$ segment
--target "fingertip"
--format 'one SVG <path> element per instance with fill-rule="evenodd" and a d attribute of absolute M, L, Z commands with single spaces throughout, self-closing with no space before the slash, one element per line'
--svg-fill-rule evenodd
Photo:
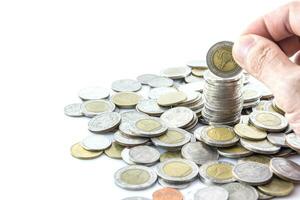
<path fill-rule="evenodd" d="M 255 38 L 251 35 L 243 35 L 234 43 L 233 50 L 233 56 L 235 60 L 240 66 L 245 67 L 246 63 L 247 56 L 250 50 L 255 44 Z"/>

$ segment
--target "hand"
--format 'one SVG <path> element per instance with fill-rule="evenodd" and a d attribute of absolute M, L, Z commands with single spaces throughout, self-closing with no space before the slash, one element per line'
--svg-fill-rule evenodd
<path fill-rule="evenodd" d="M 293 2 L 281 7 L 274 11 L 258 19 L 250 25 L 235 44 L 233 48 L 233 55 L 236 61 L 242 67 L 256 78 L 264 83 L 272 92 L 274 94 L 276 103 L 286 112 L 285 116 L 296 133 L 300 134 L 300 50 L 300 1 L 296 2 Z M 295 55 L 294 63 L 288 58 Z"/>

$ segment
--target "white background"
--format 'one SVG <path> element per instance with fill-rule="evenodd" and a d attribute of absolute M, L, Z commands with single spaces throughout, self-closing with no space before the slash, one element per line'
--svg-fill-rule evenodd
<path fill-rule="evenodd" d="M 0 2 L 0 68 L 1 116 L 0 127 L 1 141 L 0 148 L 1 152 L 0 177 L 1 188 L 0 199 L 87 199 L 91 200 L 108 199 L 117 200 L 127 196 L 139 195 L 150 198 L 153 191 L 160 187 L 157 185 L 148 190 L 139 192 L 129 192 L 116 187 L 113 180 L 113 173 L 125 164 L 121 161 L 111 160 L 103 156 L 97 159 L 88 161 L 78 160 L 70 156 L 69 147 L 87 135 L 87 119 L 75 119 L 64 116 L 63 111 L 64 106 L 70 103 L 79 102 L 77 95 L 78 90 L 86 86 L 97 85 L 108 87 L 112 81 L 121 78 L 134 78 L 139 74 L 151 72 L 156 73 L 162 68 L 183 65 L 187 60 L 204 58 L 207 50 L 213 43 L 222 40 L 235 40 L 242 30 L 257 17 L 288 1 L 264 0 L 234 1 L 212 0 L 200 1 L 153 0 L 149 1 L 137 0 L 97 0 L 93 1 L 63 0 L 25 0 L 20 1 L 4 0 Z M 181 192 L 186 193 L 205 186 L 198 181 L 195 185 Z M 298 185 L 297 190 L 289 199 L 299 199 L 300 190 Z"/>

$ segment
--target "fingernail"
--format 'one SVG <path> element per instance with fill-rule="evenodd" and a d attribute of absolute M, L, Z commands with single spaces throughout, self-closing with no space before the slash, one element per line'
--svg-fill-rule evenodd
<path fill-rule="evenodd" d="M 254 46 L 255 42 L 255 40 L 252 36 L 248 35 L 246 36 L 242 36 L 235 44 L 233 50 L 233 54 L 236 60 L 242 63 L 244 63 L 245 58 L 246 59 L 249 52 L 252 46 Z"/>

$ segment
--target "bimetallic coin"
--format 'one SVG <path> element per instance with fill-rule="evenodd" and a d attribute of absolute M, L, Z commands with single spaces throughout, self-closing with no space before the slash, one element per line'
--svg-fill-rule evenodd
<path fill-rule="evenodd" d="M 212 183 L 221 184 L 228 183 L 236 181 L 237 180 L 233 177 L 232 170 L 234 166 L 233 164 L 228 162 L 222 161 L 215 161 L 211 162 L 208 162 L 204 164 L 199 168 L 199 172 L 201 180 L 206 183 Z"/>
<path fill-rule="evenodd" d="M 300 136 L 299 136 L 294 133 L 291 133 L 287 135 L 286 138 L 286 143 L 289 147 L 298 152 L 300 152 Z"/>
<path fill-rule="evenodd" d="M 71 155 L 76 158 L 81 159 L 91 159 L 99 157 L 103 152 L 101 151 L 89 151 L 83 148 L 80 144 L 81 143 L 78 143 L 74 144 L 71 148 Z"/>
<path fill-rule="evenodd" d="M 209 126 L 204 125 L 199 127 L 194 131 L 194 136 L 198 141 L 202 141 L 201 134 L 203 129 L 205 129 Z"/>
<path fill-rule="evenodd" d="M 128 147 L 140 145 L 147 143 L 150 140 L 146 138 L 134 137 L 132 137 L 124 134 L 120 131 L 116 131 L 118 132 L 115 132 L 114 136 L 114 140 L 118 143 L 123 146 L 127 146 Z"/>
<path fill-rule="evenodd" d="M 264 140 L 257 141 L 249 140 L 241 138 L 240 140 L 240 144 L 245 148 L 256 153 L 265 154 L 274 154 L 278 152 L 279 152 L 280 148 L 279 146 L 276 146 L 271 143 L 267 140 L 266 139 Z"/>
<path fill-rule="evenodd" d="M 173 67 L 171 68 L 167 68 L 162 70 L 161 73 L 162 76 L 167 77 L 173 79 L 179 79 L 183 78 L 187 76 L 191 73 L 191 69 L 187 67 Z"/>
<path fill-rule="evenodd" d="M 148 97 L 151 99 L 155 99 L 155 100 L 157 99 L 163 94 L 170 92 L 175 92 L 178 90 L 172 87 L 158 87 L 156 88 L 152 88 L 149 92 Z"/>
<path fill-rule="evenodd" d="M 117 92 L 134 92 L 140 90 L 142 86 L 141 83 L 140 83 L 137 81 L 129 79 L 121 79 L 123 80 L 118 80 L 113 82 L 111 86 L 112 90 L 116 91 Z"/>
<path fill-rule="evenodd" d="M 75 104 L 71 104 L 64 107 L 64 111 L 65 115 L 72 117 L 79 117 L 83 116 L 81 109 L 81 105 L 83 104 L 80 103 L 73 103 Z"/>
<path fill-rule="evenodd" d="M 258 111 L 251 113 L 249 117 L 251 123 L 256 127 L 262 130 L 265 130 L 271 132 L 278 132 L 282 131 L 287 128 L 288 124 L 287 120 L 281 115 L 277 113 L 265 111 Z"/>
<path fill-rule="evenodd" d="M 246 149 L 240 145 L 235 145 L 235 146 L 223 148 L 218 148 L 217 150 L 219 154 L 225 157 L 230 158 L 239 158 L 249 156 L 253 154 L 253 152 Z"/>
<path fill-rule="evenodd" d="M 152 164 L 158 161 L 160 157 L 160 155 L 159 151 L 152 147 L 143 145 L 142 146 L 138 146 L 134 147 L 129 150 L 129 156 L 132 161 L 139 164 Z"/>
<path fill-rule="evenodd" d="M 136 136 L 149 137 L 156 137 L 161 135 L 165 133 L 168 129 L 168 128 L 162 120 L 158 118 L 152 117 L 143 117 L 145 118 L 141 118 L 134 121 L 130 124 L 130 131 L 136 135 Z"/>
<path fill-rule="evenodd" d="M 175 189 L 166 187 L 167 188 L 163 188 L 156 191 L 152 194 L 153 200 L 166 200 L 166 196 L 167 198 L 167 200 L 183 200 L 183 196 L 180 191 L 179 191 Z"/>
<path fill-rule="evenodd" d="M 143 166 L 135 165 L 131 165 L 133 166 L 127 166 L 120 169 L 115 173 L 114 177 L 115 179 L 115 183 L 120 187 L 124 189 L 133 190 L 140 190 L 145 189 L 151 186 L 156 182 L 157 178 L 157 176 L 155 172 L 150 168 Z"/>
<path fill-rule="evenodd" d="M 254 162 L 242 162 L 244 163 L 239 163 L 236 165 L 234 167 L 232 171 L 234 177 L 241 182 L 246 183 L 250 185 L 263 185 L 269 182 L 271 179 L 273 175 L 274 174 L 270 171 L 269 167 L 263 164 L 258 163 Z"/>
<path fill-rule="evenodd" d="M 143 118 L 149 116 L 143 113 L 139 112 L 138 112 L 134 110 L 132 111 L 128 111 L 121 113 L 121 123 L 119 127 L 119 130 L 123 133 L 129 136 L 136 136 L 130 130 L 130 124 L 134 121 L 141 118 Z"/>
<path fill-rule="evenodd" d="M 229 200 L 257 200 L 258 198 L 258 194 L 255 188 L 251 186 L 245 184 L 239 183 L 229 183 L 221 186 L 229 192 Z"/>
<path fill-rule="evenodd" d="M 284 147 L 288 147 L 285 142 L 286 134 L 282 133 L 269 133 L 267 136 L 268 141 L 277 146 Z"/>
<path fill-rule="evenodd" d="M 102 113 L 94 117 L 89 121 L 88 126 L 89 130 L 92 132 L 100 133 L 107 132 L 113 130 L 120 124 L 121 120 L 121 116 L 119 113 L 113 112 L 104 112 L 106 113 Z"/>
<path fill-rule="evenodd" d="M 242 138 L 253 140 L 261 140 L 266 138 L 267 137 L 267 133 L 264 131 L 258 129 L 252 126 L 250 126 L 246 124 L 238 124 L 234 126 L 234 130 L 236 134 L 240 136 Z"/>
<path fill-rule="evenodd" d="M 154 78 L 148 81 L 148 85 L 154 88 L 163 87 L 169 87 L 173 86 L 173 82 L 174 83 L 172 79 L 165 77 L 158 77 Z"/>
<path fill-rule="evenodd" d="M 121 157 L 124 162 L 129 165 L 135 165 L 137 164 L 133 162 L 130 158 L 129 154 L 130 148 L 124 148 L 121 153 Z"/>
<path fill-rule="evenodd" d="M 207 69 L 193 68 L 192 70 L 192 74 L 195 76 L 199 77 L 203 77 L 205 72 Z"/>
<path fill-rule="evenodd" d="M 138 75 L 137 79 L 141 84 L 148 85 L 148 82 L 152 79 L 159 77 L 158 75 L 152 74 L 143 74 L 139 76 Z"/>
<path fill-rule="evenodd" d="M 160 155 L 160 162 L 163 162 L 169 159 L 180 159 L 182 158 L 181 151 L 167 151 L 163 153 Z"/>
<path fill-rule="evenodd" d="M 224 41 L 223 42 L 219 42 L 212 46 L 209 50 L 207 54 L 207 63 L 209 70 L 215 74 L 216 75 L 220 77 L 226 78 L 235 76 L 239 74 L 242 70 L 239 65 L 235 62 L 233 56 L 232 57 L 232 52 L 233 42 Z"/>
<path fill-rule="evenodd" d="M 221 187 L 217 186 L 210 186 L 197 190 L 197 191 L 194 195 L 194 200 L 228 200 L 229 196 L 229 195 L 228 191 Z"/>
<path fill-rule="evenodd" d="M 93 117 L 101 113 L 107 112 L 111 112 L 114 111 L 115 107 L 115 105 L 109 101 L 103 100 L 89 100 L 91 101 L 87 101 L 82 104 L 81 109 L 82 113 L 87 117 Z"/>
<path fill-rule="evenodd" d="M 177 108 L 172 108 L 168 110 L 161 115 L 161 119 L 167 124 L 167 126 L 174 128 L 181 128 L 185 126 L 191 122 L 194 118 L 194 113 L 191 109 L 183 107 L 175 107 Z"/>
<path fill-rule="evenodd" d="M 185 93 L 180 91 L 175 91 L 177 92 L 171 92 L 164 94 L 160 95 L 160 96 L 157 101 L 158 105 L 163 106 L 170 106 L 178 104 L 184 102 L 187 98 L 186 94 Z"/>
<path fill-rule="evenodd" d="M 86 101 L 87 100 L 96 100 L 108 98 L 110 94 L 110 91 L 107 89 L 100 87 L 89 87 L 87 88 L 81 89 L 79 92 L 79 96 L 82 100 Z"/>
<path fill-rule="evenodd" d="M 116 159 L 120 159 L 122 158 L 121 153 L 122 151 L 125 147 L 121 145 L 120 146 L 117 142 L 113 142 L 111 146 L 103 152 L 108 156 L 108 157 Z"/>
<path fill-rule="evenodd" d="M 144 100 L 140 100 L 136 107 L 137 110 L 146 114 L 153 116 L 159 116 L 166 111 L 166 109 L 158 105 L 156 100 L 150 99 L 142 99 Z"/>
<path fill-rule="evenodd" d="M 112 142 L 107 138 L 101 135 L 90 135 L 81 141 L 80 145 L 85 149 L 91 151 L 99 151 L 104 150 L 110 147 Z"/>
<path fill-rule="evenodd" d="M 274 174 L 275 174 L 279 177 L 287 181 L 295 183 L 300 183 L 300 165 L 288 159 L 275 157 L 276 158 L 272 158 L 270 162 L 270 168 Z"/>
<path fill-rule="evenodd" d="M 189 67 L 194 68 L 207 69 L 207 67 L 206 60 L 190 60 L 192 61 L 188 61 L 186 65 Z"/>
<path fill-rule="evenodd" d="M 273 198 L 274 197 L 263 193 L 257 189 L 256 188 L 257 194 L 258 192 L 259 198 L 257 199 L 262 200 L 268 200 Z"/>
<path fill-rule="evenodd" d="M 238 163 L 249 162 L 256 162 L 261 164 L 265 164 L 265 165 L 269 166 L 269 165 L 271 158 L 267 156 L 263 155 L 256 154 L 256 155 L 249 156 L 238 160 Z"/>
<path fill-rule="evenodd" d="M 294 190 L 294 184 L 280 179 L 279 178 L 273 177 L 271 181 L 271 182 L 267 183 L 269 184 L 258 186 L 258 190 L 259 190 L 264 193 L 268 195 L 274 196 L 278 197 L 287 196 Z"/>
<path fill-rule="evenodd" d="M 158 182 L 161 186 L 170 188 L 179 189 L 184 189 L 190 186 L 191 184 L 191 182 L 185 183 L 175 183 L 167 182 L 161 178 L 158 178 Z"/>
<path fill-rule="evenodd" d="M 143 97 L 138 94 L 133 92 L 119 92 L 121 93 L 116 93 L 116 94 L 112 96 L 112 102 L 116 105 L 121 108 L 134 108 L 142 98 Z"/>

